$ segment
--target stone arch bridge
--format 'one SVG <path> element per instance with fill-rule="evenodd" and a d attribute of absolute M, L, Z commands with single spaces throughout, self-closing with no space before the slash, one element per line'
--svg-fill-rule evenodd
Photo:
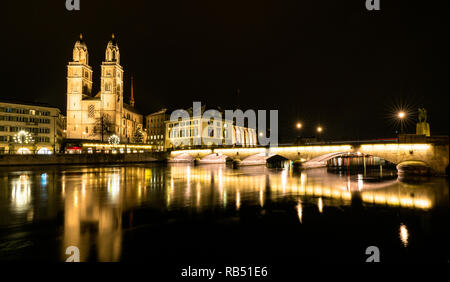
<path fill-rule="evenodd" d="M 309 168 L 326 166 L 328 160 L 341 155 L 352 154 L 359 154 L 378 157 L 398 165 L 413 163 L 420 163 L 430 169 L 433 174 L 445 174 L 448 169 L 449 159 L 449 148 L 448 143 L 444 144 L 430 143 L 412 143 L 408 144 L 398 143 L 371 143 L 361 144 L 350 143 L 346 144 L 293 146 L 285 146 L 264 148 L 260 147 L 252 148 L 224 148 L 183 150 L 173 151 L 170 153 L 169 162 L 195 162 L 201 164 L 224 163 L 229 160 L 236 161 L 241 165 L 256 165 L 265 164 L 267 160 L 275 156 L 279 156 L 292 161 L 301 162 L 303 167 Z"/>

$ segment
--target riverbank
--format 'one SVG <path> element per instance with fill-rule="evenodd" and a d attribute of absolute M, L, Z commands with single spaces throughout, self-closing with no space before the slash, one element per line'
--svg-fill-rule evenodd
<path fill-rule="evenodd" d="M 151 153 L 127 154 L 68 154 L 46 155 L 0 155 L 0 166 L 15 166 L 48 165 L 68 165 L 91 164 L 106 164 L 110 163 L 119 164 L 134 163 L 157 162 L 164 162 L 166 159 L 166 153 L 160 152 L 153 152 Z"/>

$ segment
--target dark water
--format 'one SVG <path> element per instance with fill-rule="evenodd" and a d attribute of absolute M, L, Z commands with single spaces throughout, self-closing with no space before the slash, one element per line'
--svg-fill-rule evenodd
<path fill-rule="evenodd" d="M 369 245 L 379 247 L 382 262 L 449 262 L 449 186 L 447 178 L 398 179 L 395 172 L 389 170 L 368 172 L 366 176 L 362 174 L 332 173 L 324 169 L 313 169 L 299 172 L 289 169 L 270 169 L 262 166 L 248 167 L 234 170 L 223 165 L 193 166 L 186 165 L 132 165 L 134 166 L 2 168 L 0 175 L 0 260 L 66 261 L 65 251 L 68 246 L 79 247 L 81 261 L 142 261 L 155 260 L 171 263 L 225 261 L 265 262 L 364 262 L 368 256 L 364 252 Z"/>

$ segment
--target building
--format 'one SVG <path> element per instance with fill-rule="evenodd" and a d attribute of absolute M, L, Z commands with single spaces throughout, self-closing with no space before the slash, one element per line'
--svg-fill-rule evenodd
<path fill-rule="evenodd" d="M 89 55 L 86 43 L 84 41 L 81 34 L 80 39 L 75 43 L 72 61 L 68 63 L 67 90 L 67 139 L 74 139 L 95 140 L 107 143 L 109 136 L 116 135 L 119 137 L 121 142 L 129 143 L 134 141 L 133 138 L 138 128 L 143 129 L 143 117 L 134 107 L 134 98 L 132 93 L 130 100 L 130 104 L 126 104 L 123 97 L 124 81 L 124 71 L 120 63 L 120 53 L 118 45 L 114 35 L 108 43 L 105 52 L 105 60 L 101 66 L 101 73 L 100 90 L 97 94 L 93 95 L 92 91 L 93 81 L 93 72 L 91 66 L 89 66 Z"/>
<path fill-rule="evenodd" d="M 135 104 L 133 88 L 133 76 L 131 79 L 131 89 L 130 104 L 123 103 L 123 124 L 124 129 L 123 130 L 124 136 L 121 138 L 122 142 L 129 143 L 144 143 L 147 137 L 146 132 L 143 127 L 143 115 L 140 114 L 134 106 Z"/>
<path fill-rule="evenodd" d="M 192 115 L 192 108 L 187 110 L 190 116 L 189 120 L 169 121 L 171 120 L 166 121 L 165 145 L 165 149 L 173 149 L 219 146 L 246 147 L 253 147 L 257 146 L 257 131 L 253 128 L 238 126 L 231 120 L 227 120 L 223 118 L 217 119 L 203 119 L 202 117 L 206 107 L 202 105 L 201 114 L 202 115 L 197 117 Z M 224 116 L 222 112 L 222 117 Z"/>
<path fill-rule="evenodd" d="M 58 108 L 42 103 L 34 103 L 18 101 L 10 101 L 1 99 L 0 102 L 0 154 L 30 154 L 34 153 L 41 154 L 51 154 L 59 151 L 64 137 L 64 117 Z"/>
<path fill-rule="evenodd" d="M 170 117 L 168 113 L 167 114 L 167 109 L 162 109 L 157 112 L 150 114 L 146 116 L 146 124 L 147 140 L 147 144 L 155 145 L 157 150 L 164 150 L 166 131 L 166 122 Z"/>

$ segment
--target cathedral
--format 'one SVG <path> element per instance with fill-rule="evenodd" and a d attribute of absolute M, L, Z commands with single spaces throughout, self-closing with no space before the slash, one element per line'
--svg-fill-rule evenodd
<path fill-rule="evenodd" d="M 87 46 L 80 34 L 80 39 L 76 41 L 73 51 L 73 56 L 72 61 L 68 63 L 67 88 L 67 130 L 66 134 L 68 139 L 76 139 L 93 140 L 107 142 L 109 137 L 116 134 L 120 139 L 120 143 L 142 143 L 140 139 L 145 140 L 146 136 L 138 136 L 145 134 L 143 127 L 143 117 L 134 107 L 133 85 L 131 85 L 131 91 L 128 105 L 124 100 L 123 92 L 124 87 L 124 71 L 120 63 L 120 52 L 114 33 L 107 45 L 105 55 L 105 59 L 101 66 L 100 90 L 95 96 L 92 92 L 93 80 L 93 71 L 89 63 L 89 55 Z"/>

